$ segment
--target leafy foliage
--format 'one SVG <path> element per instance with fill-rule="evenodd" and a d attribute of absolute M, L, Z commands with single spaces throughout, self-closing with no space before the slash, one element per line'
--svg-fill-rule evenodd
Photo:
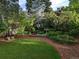
<path fill-rule="evenodd" d="M 16 33 L 15 29 L 16 30 L 18 24 L 17 24 L 19 17 L 18 18 L 19 12 L 19 6 L 18 2 L 17 4 L 18 0 L 0 0 L 0 22 L 1 20 L 0 26 L 0 30 L 3 34 L 3 35 L 5 38 L 10 37 L 10 36 L 15 34 Z M 7 28 L 7 29 L 6 30 L 6 28 Z M 0 32 L 0 34 L 1 34 L 1 33 Z"/>
<path fill-rule="evenodd" d="M 75 34 L 79 33 L 78 28 L 79 30 L 79 16 L 75 11 L 74 13 L 70 11 L 62 11 L 60 15 L 61 16 L 57 16 L 54 12 L 48 13 L 45 14 L 46 21 L 45 19 L 43 23 L 43 24 L 48 24 L 44 26 L 43 25 L 44 29 L 47 25 L 47 28 L 51 28 L 56 31 L 58 31 L 69 32 L 70 34 L 71 31 L 77 33 Z M 44 23 L 44 22 L 45 22 L 46 23 Z"/>
<path fill-rule="evenodd" d="M 24 33 L 25 31 L 30 32 L 32 32 L 34 29 L 33 25 L 35 18 L 34 16 L 28 17 L 30 16 L 26 15 L 26 12 L 20 11 L 19 16 L 19 22 L 18 20 L 19 24 L 18 33 Z"/>
<path fill-rule="evenodd" d="M 46 8 L 45 7 L 45 12 L 47 12 L 51 11 L 50 4 L 51 6 L 51 4 L 50 0 L 40 0 L 37 2 L 41 1 L 40 2 L 45 4 Z M 32 11 L 30 10 L 32 7 L 32 1 L 34 0 L 25 0 L 27 1 L 26 6 L 28 10 L 28 12 Z"/>
<path fill-rule="evenodd" d="M 68 10 L 71 11 L 75 12 L 74 11 L 78 13 L 79 15 L 79 0 L 69 0 L 70 3 L 68 4 L 70 5 L 65 8 L 62 9 L 66 11 Z"/>
<path fill-rule="evenodd" d="M 4 32 L 5 31 L 7 27 L 5 23 L 0 20 L 0 33 Z"/>
<path fill-rule="evenodd" d="M 75 38 L 66 34 L 62 32 L 48 32 L 48 36 L 50 39 L 55 41 L 59 43 L 66 44 L 71 44 L 78 43 L 75 39 Z"/>
<path fill-rule="evenodd" d="M 46 12 L 52 11 L 51 10 L 50 6 L 51 4 L 50 0 L 41 0 L 41 2 L 44 2 L 46 7 L 45 9 L 45 13 Z"/>
<path fill-rule="evenodd" d="M 16 19 L 18 15 L 19 10 L 19 6 L 16 2 L 19 0 L 14 1 L 16 0 L 1 0 L 0 3 L 0 12 L 1 10 L 0 15 L 2 15 L 6 18 L 5 19 L 13 18 Z"/>

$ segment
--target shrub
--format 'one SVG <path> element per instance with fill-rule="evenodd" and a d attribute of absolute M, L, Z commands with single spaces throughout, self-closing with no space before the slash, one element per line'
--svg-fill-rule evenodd
<path fill-rule="evenodd" d="M 73 29 L 69 31 L 69 35 L 70 35 L 74 36 L 79 35 L 79 28 L 75 28 L 77 29 Z"/>
<path fill-rule="evenodd" d="M 50 39 L 63 44 L 73 44 L 78 42 L 73 38 L 73 37 L 66 34 L 62 32 L 49 32 L 48 34 L 48 38 L 50 38 Z"/>
<path fill-rule="evenodd" d="M 54 12 L 48 13 L 45 14 L 45 16 L 47 20 L 44 20 L 47 21 L 46 24 L 49 25 L 50 27 L 51 28 L 54 29 L 56 31 L 68 32 L 68 34 L 70 34 L 70 35 L 76 35 L 79 34 L 79 15 L 76 13 L 75 12 L 71 12 L 71 11 L 63 11 L 63 12 L 61 12 L 61 14 L 58 16 Z M 47 21 L 48 20 L 48 21 Z"/>
<path fill-rule="evenodd" d="M 0 33 L 4 32 L 5 31 L 7 27 L 5 23 L 0 20 Z"/>

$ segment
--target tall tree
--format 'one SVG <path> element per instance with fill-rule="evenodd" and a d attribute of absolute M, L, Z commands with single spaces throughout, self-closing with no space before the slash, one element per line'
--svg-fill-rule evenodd
<path fill-rule="evenodd" d="M 69 5 L 70 6 L 64 9 L 66 10 L 74 11 L 78 13 L 79 13 L 79 0 L 68 0 L 70 1 Z"/>
<path fill-rule="evenodd" d="M 19 15 L 19 4 L 18 3 L 19 1 L 18 0 L 0 0 L 0 20 L 2 20 L 2 22 L 0 22 L 4 24 L 5 23 L 6 24 L 6 27 L 5 26 L 2 27 L 0 26 L 0 30 L 1 28 L 5 28 L 5 31 L 6 31 L 6 35 L 10 35 L 14 30 L 16 28 L 16 22 L 15 21 L 19 19 L 18 15 Z M 7 29 L 6 28 L 7 27 Z"/>
<path fill-rule="evenodd" d="M 50 6 L 51 4 L 50 0 L 41 0 L 41 2 L 44 2 L 46 7 L 45 12 L 49 12 L 51 10 Z"/>
<path fill-rule="evenodd" d="M 32 5 L 33 1 L 35 1 L 39 2 L 39 1 L 43 4 L 44 3 L 46 7 L 45 10 L 45 12 L 47 12 L 51 10 L 50 6 L 51 4 L 50 0 L 30 0 L 26 0 L 27 2 L 26 6 L 29 12 L 32 7 Z M 37 5 L 36 4 L 36 6 L 37 6 Z"/>
<path fill-rule="evenodd" d="M 13 19 L 13 15 L 15 17 L 17 17 L 17 15 L 19 12 L 19 6 L 17 2 L 19 1 L 17 0 L 0 0 L 0 14 L 7 18 L 12 17 Z"/>
<path fill-rule="evenodd" d="M 32 11 L 30 10 L 32 7 L 32 0 L 25 0 L 27 1 L 26 6 L 26 7 L 28 10 L 28 12 Z"/>

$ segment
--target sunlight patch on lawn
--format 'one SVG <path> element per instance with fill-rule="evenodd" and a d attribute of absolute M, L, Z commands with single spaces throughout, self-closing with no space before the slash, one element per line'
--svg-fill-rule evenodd
<path fill-rule="evenodd" d="M 39 43 L 31 42 L 18 42 L 21 44 L 37 44 Z"/>

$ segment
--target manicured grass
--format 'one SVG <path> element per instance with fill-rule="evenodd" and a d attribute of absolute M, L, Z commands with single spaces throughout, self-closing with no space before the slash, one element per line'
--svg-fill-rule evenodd
<path fill-rule="evenodd" d="M 61 59 L 59 54 L 54 47 L 51 46 L 44 42 L 42 42 L 38 40 L 24 39 L 18 39 L 12 42 L 5 42 L 7 43 L 3 42 L 0 42 L 0 59 Z M 33 37 L 33 39 L 34 39 L 34 38 Z"/>

